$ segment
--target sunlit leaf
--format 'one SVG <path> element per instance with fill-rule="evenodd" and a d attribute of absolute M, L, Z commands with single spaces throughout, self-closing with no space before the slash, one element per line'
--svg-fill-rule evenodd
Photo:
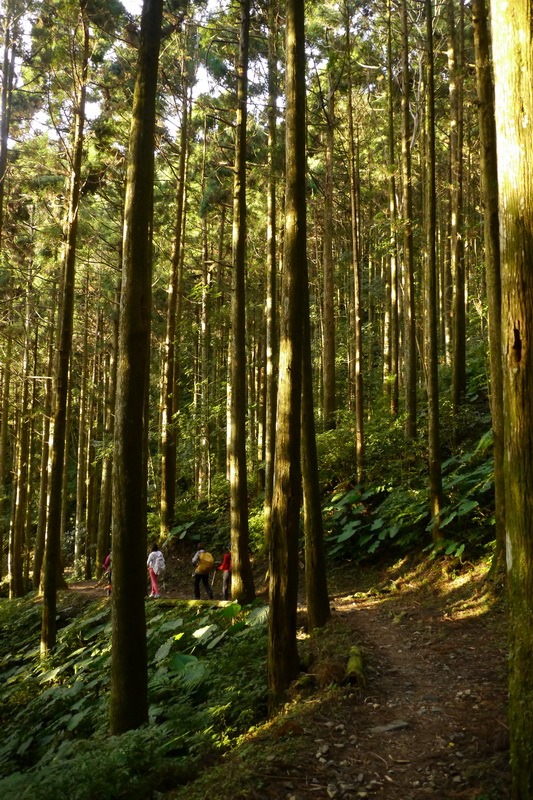
<path fill-rule="evenodd" d="M 236 602 L 233 602 L 228 605 L 219 609 L 217 613 L 219 617 L 227 618 L 231 619 L 238 615 L 242 609 L 241 605 Z"/>

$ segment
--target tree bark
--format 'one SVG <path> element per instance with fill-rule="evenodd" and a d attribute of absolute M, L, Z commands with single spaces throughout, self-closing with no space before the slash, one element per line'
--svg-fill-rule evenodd
<path fill-rule="evenodd" d="M 74 573 L 78 578 L 84 573 L 84 560 L 87 536 L 86 520 L 85 516 L 87 496 L 87 463 L 86 454 L 87 432 L 87 405 L 89 359 L 88 350 L 89 296 L 89 282 L 87 273 L 85 281 L 85 303 L 83 327 L 83 341 L 81 359 L 81 369 L 78 412 L 78 434 L 76 468 L 76 505 L 75 528 Z"/>
<path fill-rule="evenodd" d="M 5 10 L 3 50 L 2 85 L 0 100 L 0 251 L 2 247 L 3 226 L 4 218 L 4 201 L 8 162 L 8 147 L 11 112 L 11 102 L 14 78 L 15 57 L 16 53 L 13 43 L 15 20 L 15 3 L 7 1 Z"/>
<path fill-rule="evenodd" d="M 364 475 L 364 412 L 363 379 L 362 304 L 360 250 L 359 243 L 359 219 L 358 184 L 359 176 L 352 96 L 353 88 L 351 64 L 349 59 L 351 54 L 350 11 L 346 5 L 346 18 L 345 22 L 346 48 L 348 55 L 348 136 L 351 219 L 351 235 L 353 279 L 354 292 L 353 299 L 354 333 L 354 385 L 355 407 L 355 449 L 356 473 L 357 481 L 362 482 Z"/>
<path fill-rule="evenodd" d="M 389 181 L 389 223 L 390 229 L 388 263 L 390 323 L 389 345 L 390 355 L 388 366 L 389 370 L 387 384 L 390 400 L 390 412 L 395 417 L 399 411 L 399 321 L 398 298 L 398 253 L 396 233 L 397 225 L 396 186 L 396 165 L 395 156 L 393 79 L 392 48 L 392 5 L 391 0 L 387 0 L 387 64 L 388 86 L 388 159 Z"/>
<path fill-rule="evenodd" d="M 428 443 L 430 511 L 433 522 L 433 539 L 439 538 L 439 531 L 442 488 L 440 445 L 439 393 L 438 370 L 438 337 L 436 239 L 435 114 L 434 67 L 433 46 L 433 21 L 432 0 L 425 0 L 427 44 L 427 115 L 426 113 L 427 139 L 426 180 L 427 184 L 426 205 L 426 264 L 427 284 L 426 288 L 427 334 Z"/>
<path fill-rule="evenodd" d="M 112 341 L 107 368 L 106 385 L 104 404 L 104 433 L 105 451 L 102 463 L 100 495 L 100 501 L 98 513 L 98 523 L 96 565 L 96 574 L 98 578 L 102 573 L 102 565 L 111 548 L 112 496 L 112 472 L 113 458 L 111 447 L 114 437 L 117 367 L 118 350 L 119 310 L 121 290 L 121 284 L 120 279 L 115 292 L 115 311 L 112 317 Z M 119 261 L 122 266 L 122 252 Z"/>
<path fill-rule="evenodd" d="M 147 407 L 150 361 L 152 254 L 151 238 L 153 202 L 155 107 L 162 15 L 162 0 L 144 0 L 142 15 L 137 71 L 134 93 L 128 157 L 124 217 L 122 288 L 120 309 L 113 475 L 113 510 L 112 543 L 113 547 L 112 642 L 110 708 L 110 730 L 115 735 L 140 726 L 148 721 L 146 630 L 145 615 L 147 533 L 146 524 L 147 458 L 146 439 L 148 426 Z"/>
<path fill-rule="evenodd" d="M 30 372 L 29 368 L 31 349 L 30 337 L 31 315 L 31 274 L 26 292 L 26 307 L 24 323 L 24 346 L 21 379 L 22 383 L 21 401 L 18 428 L 18 438 L 16 468 L 16 488 L 13 521 L 13 543 L 11 573 L 10 597 L 22 597 L 28 588 L 24 585 L 23 574 L 23 553 L 24 549 L 28 498 L 28 486 L 30 447 L 29 435 L 30 425 L 29 413 L 30 383 Z"/>
<path fill-rule="evenodd" d="M 72 343 L 76 249 L 83 150 L 86 94 L 89 51 L 89 29 L 85 14 L 85 0 L 81 0 L 79 21 L 83 39 L 83 49 L 71 168 L 64 263 L 58 356 L 55 377 L 55 394 L 49 489 L 50 493 L 48 513 L 43 586 L 43 606 L 41 640 L 41 653 L 45 654 L 56 646 L 56 618 L 58 573 L 60 561 L 61 515 L 64 464 L 65 456 L 67 411 L 69 388 L 69 371 Z"/>
<path fill-rule="evenodd" d="M 241 16 L 239 50 L 237 70 L 237 107 L 233 201 L 233 271 L 231 313 L 230 414 L 229 456 L 230 478 L 230 511 L 232 566 L 232 597 L 240 602 L 249 602 L 256 596 L 249 554 L 249 543 L 246 444 L 246 332 L 245 309 L 246 226 L 246 141 L 248 79 L 250 0 L 241 0 Z"/>
<path fill-rule="evenodd" d="M 278 67 L 277 44 L 278 34 L 277 15 L 278 3 L 272 1 L 269 5 L 268 60 L 268 182 L 267 207 L 267 253 L 266 306 L 265 310 L 266 326 L 266 367 L 265 432 L 265 478 L 264 527 L 267 546 L 270 536 L 270 524 L 273 489 L 273 471 L 276 436 L 276 413 L 279 347 L 278 324 L 277 271 L 277 218 L 276 192 L 277 186 L 277 83 Z"/>
<path fill-rule="evenodd" d="M 498 168 L 500 238 L 502 292 L 502 326 L 506 527 L 507 579 L 509 619 L 509 708 L 512 797 L 519 800 L 533 797 L 533 674 L 530 668 L 533 656 L 533 497 L 531 489 L 533 441 L 533 341 L 531 333 L 533 325 L 533 287 L 531 266 L 533 262 L 533 179 L 531 168 L 533 153 L 532 125 L 533 117 L 533 12 L 531 0 L 516 0 L 512 3 L 491 0 Z"/>
<path fill-rule="evenodd" d="M 450 171 L 451 175 L 450 190 L 450 230 L 451 270 L 453 294 L 452 299 L 453 341 L 452 376 L 452 406 L 455 420 L 463 402 L 466 389 L 466 322 L 464 244 L 463 219 L 463 79 L 462 49 L 457 41 L 463 42 L 463 21 L 464 15 L 463 0 L 459 0 L 459 36 L 457 36 L 455 20 L 456 12 L 454 0 L 447 0 L 449 36 L 448 57 L 450 80 Z"/>
<path fill-rule="evenodd" d="M 491 64 L 489 36 L 485 0 L 473 0 L 472 7 L 479 113 L 479 126 L 481 149 L 481 173 L 484 214 L 485 271 L 488 306 L 488 320 L 490 375 L 490 397 L 493 437 L 496 545 L 491 568 L 491 576 L 499 575 L 505 559 L 505 501 L 504 446 L 503 377 L 501 314 L 501 284 L 496 133 L 494 102 L 494 91 Z"/>
<path fill-rule="evenodd" d="M 411 138 L 410 103 L 409 33 L 408 26 L 407 0 L 402 0 L 401 10 L 402 30 L 402 179 L 403 188 L 402 193 L 404 284 L 403 316 L 404 320 L 404 374 L 405 396 L 405 437 L 407 441 L 415 440 L 417 433 L 417 357 L 416 334 L 416 309 L 412 215 Z"/>
<path fill-rule="evenodd" d="M 309 630 L 324 626 L 330 617 L 323 525 L 315 428 L 312 373 L 311 337 L 307 263 L 304 262 L 306 268 L 302 286 L 304 301 L 302 318 L 303 326 L 302 397 L 302 468 L 304 511 L 305 560 L 305 579 Z"/>
<path fill-rule="evenodd" d="M 277 435 L 274 468 L 274 487 L 269 555 L 270 573 L 270 605 L 268 657 L 267 661 L 269 705 L 271 712 L 286 699 L 288 687 L 298 673 L 299 663 L 296 639 L 296 618 L 298 587 L 298 546 L 301 500 L 301 425 L 303 306 L 301 288 L 306 275 L 306 120 L 304 26 L 304 0 L 286 0 L 286 188 L 285 211 L 285 255 L 280 322 L 280 366 L 277 415 Z"/>
<path fill-rule="evenodd" d="M 13 337 L 12 327 L 8 323 L 5 361 L 3 365 L 2 384 L 2 412 L 0 424 L 0 553 L 4 554 L 4 544 L 9 541 L 9 523 L 7 519 L 6 509 L 8 505 L 9 493 L 8 475 L 9 415 L 11 387 L 11 368 Z M 3 577 L 2 570 L 3 558 L 0 556 L 0 578 Z"/>
<path fill-rule="evenodd" d="M 176 385 L 176 339 L 180 321 L 178 311 L 181 307 L 178 298 L 178 290 L 181 282 L 180 277 L 183 225 L 185 204 L 187 155 L 188 151 L 188 114 L 189 108 L 188 85 L 184 60 L 182 60 L 182 114 L 180 132 L 180 144 L 174 232 L 171 263 L 171 279 L 168 286 L 167 319 L 166 335 L 164 349 L 161 430 L 161 536 L 167 535 L 173 522 L 176 492 L 176 433 L 174 415 L 177 410 Z"/>
<path fill-rule="evenodd" d="M 323 352 L 322 356 L 323 372 L 323 422 L 325 430 L 333 430 L 336 426 L 335 353 L 335 320 L 334 297 L 333 240 L 333 179 L 335 115 L 335 90 L 330 72 L 328 78 L 328 93 L 325 111 L 326 121 L 325 181 L 324 198 L 323 268 Z"/>

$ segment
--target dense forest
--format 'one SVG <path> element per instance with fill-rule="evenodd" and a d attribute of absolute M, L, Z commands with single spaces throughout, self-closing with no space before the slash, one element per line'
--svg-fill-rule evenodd
<path fill-rule="evenodd" d="M 147 612 L 146 558 L 155 539 L 170 562 L 202 541 L 219 554 L 231 543 L 233 603 L 206 612 L 202 643 L 209 649 L 232 636 L 238 661 L 265 718 L 284 706 L 302 669 L 297 605 L 303 591 L 309 632 L 328 627 L 331 613 L 327 579 L 333 568 L 415 553 L 459 565 L 484 558 L 492 586 L 505 585 L 508 614 L 510 755 L 513 798 L 533 798 L 532 554 L 530 330 L 532 305 L 533 213 L 530 172 L 533 69 L 532 0 L 394 0 L 189 2 L 180 0 L 56 0 L 4 0 L 0 6 L 0 353 L 0 545 L 1 613 L 7 629 L 32 631 L 25 656 L 2 651 L 2 674 L 15 688 L 5 697 L 16 707 L 20 676 L 31 670 L 67 692 L 62 664 L 90 685 L 105 698 L 105 729 L 129 742 L 135 759 L 175 670 L 188 697 L 204 669 L 190 645 L 194 619 L 156 618 L 167 632 L 183 625 L 183 653 L 153 647 L 153 611 Z M 102 609 L 82 625 L 106 631 L 110 646 L 65 650 L 77 623 L 63 617 L 62 592 L 75 582 L 100 580 L 108 552 L 114 566 L 109 621 Z M 12 735 L 0 756 L 5 771 L 34 767 L 57 732 L 48 727 L 39 748 Z M 264 658 L 265 686 L 247 677 L 246 642 Z M 68 724 L 73 735 L 89 738 L 88 707 L 81 705 Z M 191 712 L 185 706 L 164 723 L 183 739 Z M 268 574 L 268 614 L 256 598 L 258 569 Z M 227 724 L 238 735 L 255 721 L 243 716 Z M 147 666 L 154 661 L 173 664 L 154 677 Z M 207 730 L 208 722 L 195 710 L 192 727 Z"/>

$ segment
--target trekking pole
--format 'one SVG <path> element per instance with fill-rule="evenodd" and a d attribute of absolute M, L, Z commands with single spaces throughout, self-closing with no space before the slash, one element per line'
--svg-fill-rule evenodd
<path fill-rule="evenodd" d="M 213 572 L 213 576 L 211 582 L 211 588 L 213 587 L 215 580 L 217 572 L 215 569 Z"/>

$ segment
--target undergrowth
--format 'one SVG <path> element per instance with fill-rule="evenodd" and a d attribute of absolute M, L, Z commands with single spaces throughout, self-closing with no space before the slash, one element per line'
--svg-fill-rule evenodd
<path fill-rule="evenodd" d="M 59 616 L 63 623 L 54 655 L 41 663 L 38 652 L 40 607 L 34 600 L 0 603 L 0 621 L 4 634 L 0 654 L 0 720 L 4 734 L 0 748 L 0 796 L 4 799 L 37 797 L 44 800 L 65 796 L 72 800 L 104 800 L 117 797 L 146 798 L 155 787 L 175 786 L 189 779 L 198 761 L 215 756 L 266 715 L 266 612 L 262 606 L 242 608 L 235 603 L 219 608 L 176 602 L 147 605 L 150 721 L 147 727 L 116 738 L 108 735 L 108 709 L 111 623 L 108 603 L 94 602 L 81 612 L 68 606 L 68 594 L 62 597 Z"/>

